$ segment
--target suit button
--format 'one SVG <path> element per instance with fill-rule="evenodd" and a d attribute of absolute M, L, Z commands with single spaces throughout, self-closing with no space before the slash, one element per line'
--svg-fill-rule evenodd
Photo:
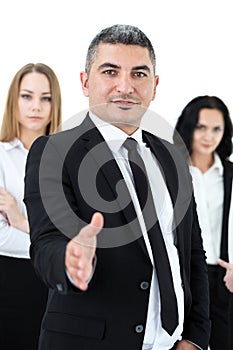
<path fill-rule="evenodd" d="M 143 325 L 137 325 L 135 328 L 136 333 L 142 333 L 144 328 Z"/>
<path fill-rule="evenodd" d="M 60 283 L 56 284 L 56 285 L 58 292 L 62 292 L 63 290 L 63 285 Z"/>
<path fill-rule="evenodd" d="M 144 281 L 140 283 L 140 288 L 143 290 L 147 290 L 149 286 L 149 283 L 145 281 Z"/>

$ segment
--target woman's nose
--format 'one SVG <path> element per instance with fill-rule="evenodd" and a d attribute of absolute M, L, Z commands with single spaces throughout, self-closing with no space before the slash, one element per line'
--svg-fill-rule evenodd
<path fill-rule="evenodd" d="M 39 111 L 41 108 L 41 103 L 40 99 L 34 98 L 32 101 L 32 109 L 35 110 Z"/>

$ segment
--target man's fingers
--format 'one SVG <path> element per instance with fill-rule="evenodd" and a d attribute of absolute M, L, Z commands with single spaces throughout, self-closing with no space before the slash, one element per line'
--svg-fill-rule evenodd
<path fill-rule="evenodd" d="M 96 212 L 92 217 L 91 222 L 80 230 L 76 237 L 71 240 L 67 245 L 65 263 L 66 268 L 68 273 L 72 280 L 75 285 L 82 290 L 85 290 L 89 287 L 86 281 L 90 278 L 93 268 L 93 259 L 95 252 L 97 242 L 96 237 L 103 227 L 104 223 L 103 214 Z"/>
<path fill-rule="evenodd" d="M 84 276 L 84 272 L 80 270 L 74 269 L 70 269 L 69 274 L 72 279 L 72 283 L 78 288 L 84 291 L 88 288 L 88 285 L 86 281 L 85 280 Z"/>

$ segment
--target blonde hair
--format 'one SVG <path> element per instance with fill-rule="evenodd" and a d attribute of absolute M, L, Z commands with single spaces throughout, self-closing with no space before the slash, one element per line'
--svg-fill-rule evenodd
<path fill-rule="evenodd" d="M 22 67 L 15 75 L 10 85 L 8 92 L 2 123 L 0 135 L 0 141 L 9 142 L 13 140 L 14 138 L 19 137 L 19 124 L 16 117 L 16 113 L 19 93 L 20 85 L 23 78 L 26 74 L 30 73 L 35 72 L 43 74 L 48 78 L 50 86 L 51 92 L 51 121 L 48 125 L 46 129 L 46 135 L 54 133 L 62 121 L 61 100 L 61 94 L 59 82 L 57 77 L 53 71 L 50 67 L 42 63 L 29 63 Z"/>

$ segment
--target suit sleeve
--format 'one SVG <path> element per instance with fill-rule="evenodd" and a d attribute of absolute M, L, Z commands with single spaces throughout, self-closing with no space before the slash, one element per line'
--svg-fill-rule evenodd
<path fill-rule="evenodd" d="M 183 226 L 183 231 L 181 234 L 181 240 L 180 244 L 183 245 L 183 269 L 184 267 L 183 277 L 185 292 L 185 311 L 184 328 L 182 338 L 188 340 L 193 343 L 198 345 L 201 349 L 206 350 L 208 349 L 210 331 L 209 308 L 209 291 L 207 267 L 205 252 L 203 248 L 201 233 L 196 210 L 196 204 L 193 196 L 192 196 L 189 208 L 185 216 L 182 224 Z"/>
<path fill-rule="evenodd" d="M 30 228 L 30 237 L 31 241 L 30 254 L 36 272 L 48 287 L 55 288 L 62 293 L 66 293 L 70 286 L 68 279 L 65 272 L 65 256 L 66 246 L 71 237 L 71 234 L 75 235 L 79 231 L 77 223 L 74 213 L 76 209 L 74 204 L 75 202 L 73 194 L 64 178 L 64 161 L 48 137 L 39 137 L 33 144 L 29 152 L 26 165 L 25 186 L 25 195 L 24 200 L 27 209 Z"/>

